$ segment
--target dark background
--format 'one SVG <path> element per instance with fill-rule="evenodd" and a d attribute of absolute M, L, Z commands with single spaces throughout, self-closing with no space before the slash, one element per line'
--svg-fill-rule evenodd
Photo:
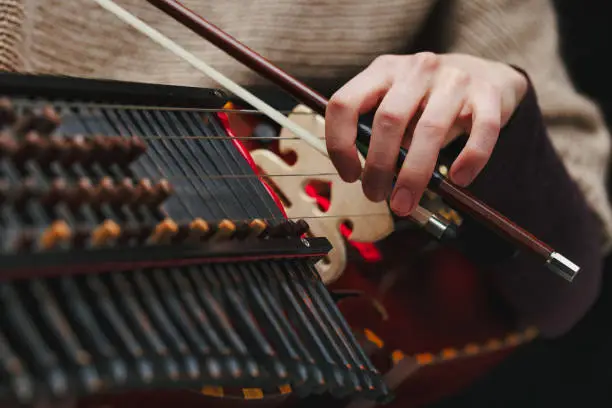
<path fill-rule="evenodd" d="M 493 372 L 456 397 L 435 405 L 435 408 L 464 407 L 511 408 L 554 406 L 558 408 L 571 407 L 589 408 L 612 407 L 612 255 L 606 262 L 603 290 L 597 303 L 584 320 L 567 335 L 553 341 L 538 340 L 518 351 Z M 562 54 L 567 64 L 570 75 L 577 89 L 599 103 L 608 125 L 612 130 L 612 44 L 612 3 L 608 0 L 554 0 L 558 11 Z M 612 182 L 609 188 L 612 193 Z"/>

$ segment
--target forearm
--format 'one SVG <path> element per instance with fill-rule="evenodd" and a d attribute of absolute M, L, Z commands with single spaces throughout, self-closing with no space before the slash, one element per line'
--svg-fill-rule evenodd
<path fill-rule="evenodd" d="M 602 263 L 601 245 L 602 241 L 599 222 L 588 206 L 580 190 L 572 180 L 550 142 L 533 88 L 530 84 L 529 91 L 508 125 L 503 129 L 494 152 L 486 168 L 469 188 L 477 197 L 544 241 L 579 265 L 582 270 L 571 284 L 547 270 L 540 262 L 524 254 L 512 258 L 502 257 L 488 261 L 493 262 L 492 285 L 512 308 L 521 323 L 537 325 L 545 336 L 555 336 L 566 332 L 586 313 L 597 297 L 601 277 Z M 468 244 L 470 253 L 491 252 L 491 236 L 468 219 L 462 233 L 462 241 Z"/>

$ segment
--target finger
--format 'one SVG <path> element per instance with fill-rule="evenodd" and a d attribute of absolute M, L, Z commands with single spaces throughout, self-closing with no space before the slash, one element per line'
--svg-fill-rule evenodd
<path fill-rule="evenodd" d="M 327 148 L 331 161 L 337 169 L 340 176 L 345 182 L 355 182 L 361 175 L 361 165 L 355 144 L 359 115 L 374 109 L 391 85 L 392 81 L 391 70 L 387 68 L 381 63 L 373 63 L 372 65 L 353 78 L 332 96 L 328 103 L 325 118 L 325 131 Z"/>
<path fill-rule="evenodd" d="M 478 176 L 487 163 L 490 158 L 498 139 L 501 127 L 501 95 L 491 87 L 487 86 L 480 86 L 470 97 L 473 113 L 471 133 L 466 144 L 451 167 L 450 174 L 451 180 L 455 183 L 461 186 L 467 186 Z"/>
<path fill-rule="evenodd" d="M 429 100 L 417 125 L 406 157 L 396 183 L 391 202 L 391 207 L 396 214 L 403 216 L 410 214 L 418 203 L 433 173 L 440 150 L 457 117 L 465 102 L 465 89 L 470 78 L 461 74 L 448 74 L 439 85 L 434 87 Z"/>
<path fill-rule="evenodd" d="M 401 146 L 406 150 L 410 150 L 409 149 L 416 126 L 421 117 L 421 113 L 417 112 L 409 124 L 403 138 Z M 446 136 L 443 143 L 443 147 L 445 147 L 459 136 L 466 132 L 466 127 L 456 122 L 452 127 L 450 131 Z M 471 116 L 470 121 L 471 123 Z"/>
<path fill-rule="evenodd" d="M 396 171 L 396 164 L 400 146 L 409 124 L 417 111 L 423 98 L 427 92 L 429 80 L 426 76 L 416 73 L 395 82 L 383 99 L 374 117 L 371 139 L 362 180 L 364 193 L 371 201 L 381 201 L 388 197 L 391 190 L 393 178 Z"/>

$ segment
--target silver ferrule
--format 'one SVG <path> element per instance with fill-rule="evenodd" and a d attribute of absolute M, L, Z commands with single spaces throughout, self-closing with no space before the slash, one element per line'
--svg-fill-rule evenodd
<path fill-rule="evenodd" d="M 449 224 L 435 215 L 432 214 L 425 226 L 426 231 L 431 234 L 438 239 L 442 238 L 449 226 Z"/>
<path fill-rule="evenodd" d="M 410 214 L 410 218 L 414 221 L 419 225 L 424 227 L 428 222 L 430 217 L 432 216 L 432 213 L 424 208 L 420 206 L 417 206 L 414 211 Z"/>
<path fill-rule="evenodd" d="M 418 206 L 417 207 L 410 216 L 420 225 L 421 225 L 426 232 L 432 235 L 437 239 L 441 239 L 445 233 L 449 226 L 448 222 L 441 219 L 431 212 L 422 207 Z"/>
<path fill-rule="evenodd" d="M 549 257 L 546 262 L 548 269 L 560 276 L 571 283 L 580 270 L 581 268 L 562 255 L 554 251 Z"/>

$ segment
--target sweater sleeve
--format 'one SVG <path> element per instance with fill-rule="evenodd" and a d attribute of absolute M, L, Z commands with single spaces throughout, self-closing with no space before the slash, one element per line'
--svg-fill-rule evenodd
<path fill-rule="evenodd" d="M 7 71 L 19 71 L 23 70 L 24 64 L 22 50 L 24 34 L 22 28 L 25 13 L 23 1 L 19 0 L 0 1 L 0 21 L 3 21 L 0 25 L 0 70 Z"/>
<path fill-rule="evenodd" d="M 538 326 L 544 336 L 555 336 L 565 333 L 587 312 L 597 297 L 601 281 L 602 263 L 601 239 L 603 231 L 601 223 L 589 207 L 578 185 L 569 175 L 564 164 L 552 145 L 538 105 L 538 98 L 531 81 L 529 90 L 502 133 L 486 168 L 469 188 L 474 195 L 547 243 L 580 266 L 581 270 L 571 284 L 544 267 L 542 261 L 524 253 L 509 257 L 508 245 L 470 219 L 466 220 L 462 228 L 460 239 L 468 253 L 473 254 L 475 258 L 492 266 L 491 282 L 493 287 L 512 308 L 521 324 Z"/>
<path fill-rule="evenodd" d="M 543 0 L 529 0 L 518 2 L 507 0 L 459 0 L 455 4 L 451 45 L 447 52 L 465 53 L 508 63 L 523 68 L 530 80 L 530 90 L 509 123 L 504 129 L 489 164 L 470 188 L 476 196 L 546 242 L 581 266 L 581 272 L 570 285 L 524 254 L 496 263 L 492 277 L 492 284 L 514 311 L 522 324 L 535 324 L 547 338 L 561 335 L 573 327 L 589 309 L 597 298 L 602 272 L 602 247 L 607 248 L 612 229 L 612 218 L 605 188 L 605 177 L 609 154 L 609 136 L 597 107 L 574 90 L 568 78 L 558 55 L 555 16 L 551 4 Z M 468 222 L 463 236 L 475 248 L 486 248 L 486 233 Z"/>
<path fill-rule="evenodd" d="M 456 0 L 451 11 L 452 15 L 444 21 L 450 27 L 446 52 L 471 54 L 479 57 L 503 62 L 522 68 L 528 74 L 537 94 L 542 117 L 551 142 L 571 177 L 578 185 L 590 207 L 598 217 L 603 227 L 604 248 L 608 250 L 612 243 L 612 214 L 605 186 L 605 182 L 610 154 L 610 136 L 600 111 L 594 103 L 578 93 L 572 85 L 560 56 L 555 12 L 550 0 Z"/>

